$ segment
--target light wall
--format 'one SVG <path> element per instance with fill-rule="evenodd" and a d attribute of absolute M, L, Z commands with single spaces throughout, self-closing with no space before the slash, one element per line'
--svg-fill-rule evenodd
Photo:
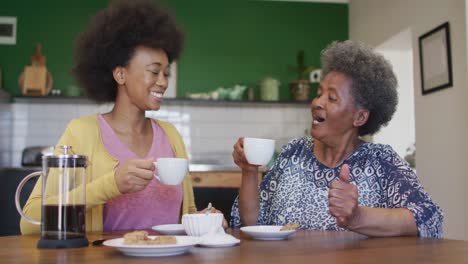
<path fill-rule="evenodd" d="M 158 119 L 171 122 L 178 130 L 186 145 L 192 163 L 204 163 L 234 165 L 232 158 L 232 148 L 237 139 L 242 136 L 252 137 L 271 138 L 276 140 L 277 151 L 285 144 L 294 138 L 303 136 L 311 123 L 311 117 L 309 104 L 234 103 L 227 104 L 219 103 L 186 103 L 182 101 L 166 101 L 156 114 Z M 21 154 L 24 147 L 37 146 L 50 146 L 55 145 L 68 123 L 71 119 L 88 115 L 107 112 L 112 108 L 112 104 L 105 104 L 101 105 L 81 102 L 61 102 L 57 101 L 45 103 L 38 100 L 30 100 L 26 99 L 21 102 L 0 105 L 0 167 L 21 166 Z"/>
<path fill-rule="evenodd" d="M 376 47 L 403 30 L 410 29 L 412 33 L 414 82 L 415 114 L 417 156 L 416 154 L 417 173 L 426 190 L 444 211 L 444 234 L 446 238 L 468 239 L 468 210 L 466 188 L 468 183 L 466 166 L 468 154 L 468 124 L 467 120 L 468 108 L 466 101 L 468 97 L 467 82 L 466 12 L 465 0 L 391 0 L 351 0 L 349 7 L 350 39 L 359 40 Z M 446 21 L 450 22 L 453 72 L 453 87 L 423 96 L 421 90 L 419 58 L 418 37 Z"/>
<path fill-rule="evenodd" d="M 400 156 L 404 157 L 408 152 L 408 148 L 412 146 L 415 142 L 414 102 L 413 58 L 412 41 L 412 36 L 411 31 L 407 29 L 390 38 L 375 48 L 379 52 L 391 63 L 398 81 L 398 86 L 399 102 L 395 113 L 392 119 L 386 127 L 373 135 L 373 142 L 387 144 L 391 145 Z"/>

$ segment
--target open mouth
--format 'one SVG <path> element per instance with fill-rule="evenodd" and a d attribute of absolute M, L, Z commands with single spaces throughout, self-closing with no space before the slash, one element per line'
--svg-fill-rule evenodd
<path fill-rule="evenodd" d="M 325 118 L 318 116 L 313 116 L 313 124 L 320 124 L 324 122 L 325 120 Z"/>
<path fill-rule="evenodd" d="M 151 96 L 156 98 L 161 99 L 163 98 L 163 93 L 154 91 L 151 91 L 150 94 Z"/>

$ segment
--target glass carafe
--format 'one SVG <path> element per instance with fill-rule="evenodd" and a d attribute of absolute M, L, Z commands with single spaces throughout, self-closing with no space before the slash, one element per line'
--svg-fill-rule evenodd
<path fill-rule="evenodd" d="M 38 248 L 71 248 L 88 246 L 88 241 L 85 234 L 86 196 L 86 177 L 87 156 L 73 154 L 71 146 L 61 145 L 57 155 L 42 156 L 42 171 L 32 173 L 25 177 L 20 183 L 16 192 L 16 206 L 21 216 L 31 223 L 41 225 L 41 238 L 38 243 Z M 31 178 L 38 176 L 42 176 L 41 186 L 42 194 L 41 222 L 33 220 L 28 217 L 23 213 L 19 203 L 19 198 L 21 190 L 26 182 Z"/>

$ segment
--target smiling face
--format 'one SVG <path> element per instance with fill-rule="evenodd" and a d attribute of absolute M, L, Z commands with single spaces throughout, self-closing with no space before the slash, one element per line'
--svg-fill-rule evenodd
<path fill-rule="evenodd" d="M 114 77 L 119 85 L 119 93 L 124 93 L 131 102 L 141 110 L 159 110 L 163 97 L 168 85 L 168 80 L 170 73 L 170 65 L 166 53 L 160 49 L 154 49 L 143 47 L 137 47 L 131 59 L 126 67 L 117 67 L 114 71 Z"/>
<path fill-rule="evenodd" d="M 312 101 L 311 106 L 312 118 L 311 135 L 316 139 L 323 141 L 338 141 L 346 135 L 358 135 L 358 128 L 367 122 L 368 111 L 355 106 L 354 99 L 351 93 L 352 79 L 343 73 L 333 72 L 328 73 L 320 84 L 317 91 L 317 95 Z"/>

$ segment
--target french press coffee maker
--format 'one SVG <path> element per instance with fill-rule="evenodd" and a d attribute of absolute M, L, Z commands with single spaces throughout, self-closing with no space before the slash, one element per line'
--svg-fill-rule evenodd
<path fill-rule="evenodd" d="M 58 155 L 48 155 L 42 157 L 42 171 L 35 172 L 30 174 L 23 179 L 18 186 L 15 196 L 16 207 L 21 216 L 33 224 L 41 225 L 41 238 L 38 243 L 37 248 L 72 248 L 88 246 L 88 241 L 85 235 L 86 193 L 86 181 L 85 177 L 87 162 L 87 156 L 73 154 L 71 146 L 61 145 Z M 22 188 L 28 180 L 37 176 L 42 176 L 42 205 L 41 209 L 42 221 L 40 222 L 31 219 L 23 213 L 19 202 L 19 198 Z"/>

